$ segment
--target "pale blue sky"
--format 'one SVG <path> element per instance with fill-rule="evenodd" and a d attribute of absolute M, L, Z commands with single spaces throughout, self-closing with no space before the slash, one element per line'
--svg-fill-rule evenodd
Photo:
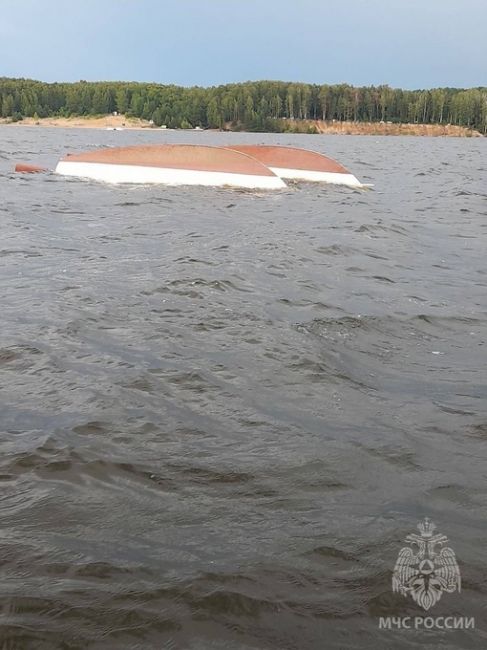
<path fill-rule="evenodd" d="M 19 2 L 0 0 L 0 76 L 32 78 L 47 81 L 104 80 L 127 80 L 207 86 L 247 80 L 272 79 L 318 83 L 346 83 L 365 85 L 387 83 L 394 87 L 415 88 L 446 86 L 458 87 L 487 86 L 487 0 L 261 0 L 77 0 L 23 0 Z"/>

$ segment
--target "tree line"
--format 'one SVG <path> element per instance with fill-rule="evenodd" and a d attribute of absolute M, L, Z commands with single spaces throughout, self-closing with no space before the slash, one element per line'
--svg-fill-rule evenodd
<path fill-rule="evenodd" d="M 151 120 L 157 126 L 165 125 L 170 128 L 226 128 L 256 131 L 272 131 L 297 130 L 299 122 L 310 120 L 442 124 L 452 124 L 476 129 L 487 134 L 487 87 L 466 89 L 440 88 L 421 90 L 405 90 L 392 88 L 387 85 L 356 87 L 347 84 L 327 85 L 273 81 L 244 82 L 207 88 L 144 83 L 106 82 L 47 83 L 24 79 L 0 78 L 0 116 L 18 121 L 24 117 L 81 116 L 108 114 L 116 111 L 123 115 Z"/>

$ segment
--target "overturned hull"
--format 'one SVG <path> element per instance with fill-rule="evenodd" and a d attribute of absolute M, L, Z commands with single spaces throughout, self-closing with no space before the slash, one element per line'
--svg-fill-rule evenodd
<path fill-rule="evenodd" d="M 54 172 L 59 174 L 97 180 L 112 183 L 158 183 L 178 185 L 229 186 L 256 189 L 278 189 L 286 187 L 284 181 L 263 163 L 244 152 L 225 148 L 197 145 L 179 145 L 163 144 L 101 149 L 85 153 L 68 155 L 59 161 Z"/>
<path fill-rule="evenodd" d="M 355 187 L 365 187 L 351 172 L 334 160 L 317 152 L 288 146 L 256 145 L 248 145 L 229 145 L 228 148 L 251 156 L 268 167 L 277 175 L 284 179 L 289 179 L 316 182 L 320 182 L 344 185 Z"/>
<path fill-rule="evenodd" d="M 255 189 L 281 189 L 287 187 L 283 179 L 319 182 L 358 187 L 366 187 L 355 176 L 339 163 L 317 152 L 288 146 L 258 145 L 246 145 L 213 146 L 182 144 L 153 144 L 99 149 L 79 154 L 68 154 L 58 162 L 55 172 L 59 174 L 113 183 L 219 186 L 225 186 Z M 21 163 L 16 166 L 16 171 L 26 173 L 48 171 L 35 165 Z"/>

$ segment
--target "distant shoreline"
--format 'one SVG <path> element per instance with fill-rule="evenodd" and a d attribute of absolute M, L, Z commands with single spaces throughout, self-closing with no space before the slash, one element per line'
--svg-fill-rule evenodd
<path fill-rule="evenodd" d="M 332 121 L 326 122 L 319 120 L 296 120 L 289 122 L 282 134 L 291 133 L 311 133 L 335 135 L 371 135 L 449 137 L 483 137 L 480 132 L 464 127 L 447 124 L 418 124 L 383 122 L 372 122 Z M 0 125 L 39 127 L 68 128 L 85 128 L 107 130 L 164 130 L 149 121 L 139 118 L 127 117 L 119 115 L 106 115 L 106 116 L 27 118 L 17 121 L 13 121 L 8 118 L 0 118 Z M 235 131 L 227 127 L 226 131 Z"/>

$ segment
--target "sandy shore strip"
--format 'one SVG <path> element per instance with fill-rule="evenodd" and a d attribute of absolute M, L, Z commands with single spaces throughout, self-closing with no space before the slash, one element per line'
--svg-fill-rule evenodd
<path fill-rule="evenodd" d="M 295 132 L 307 133 L 311 127 L 313 133 L 333 135 L 378 135 L 448 137 L 483 137 L 480 132 L 464 127 L 447 124 L 418 124 L 383 122 L 324 121 L 318 120 L 303 120 L 290 124 L 289 132 Z M 27 117 L 15 122 L 8 118 L 0 118 L 0 124 L 6 124 L 16 126 L 106 129 L 124 130 L 135 129 L 161 129 L 149 121 L 139 118 L 111 114 L 103 116 L 56 117 L 38 118 Z M 232 130 L 228 124 L 226 130 Z"/>
<path fill-rule="evenodd" d="M 13 122 L 7 118 L 0 119 L 0 124 L 9 124 L 13 126 L 26 126 L 47 127 L 70 128 L 112 129 L 146 129 L 157 128 L 149 121 L 138 118 L 127 117 L 119 115 L 107 115 L 105 116 L 54 117 L 38 118 L 26 117 L 19 121 Z"/>
<path fill-rule="evenodd" d="M 403 135 L 426 136 L 469 137 L 482 137 L 481 133 L 475 130 L 460 126 L 448 124 L 420 124 L 404 123 L 382 122 L 363 122 L 343 121 L 345 122 L 333 121 L 309 120 L 309 125 L 314 127 L 318 133 L 334 134 L 341 135 Z"/>

